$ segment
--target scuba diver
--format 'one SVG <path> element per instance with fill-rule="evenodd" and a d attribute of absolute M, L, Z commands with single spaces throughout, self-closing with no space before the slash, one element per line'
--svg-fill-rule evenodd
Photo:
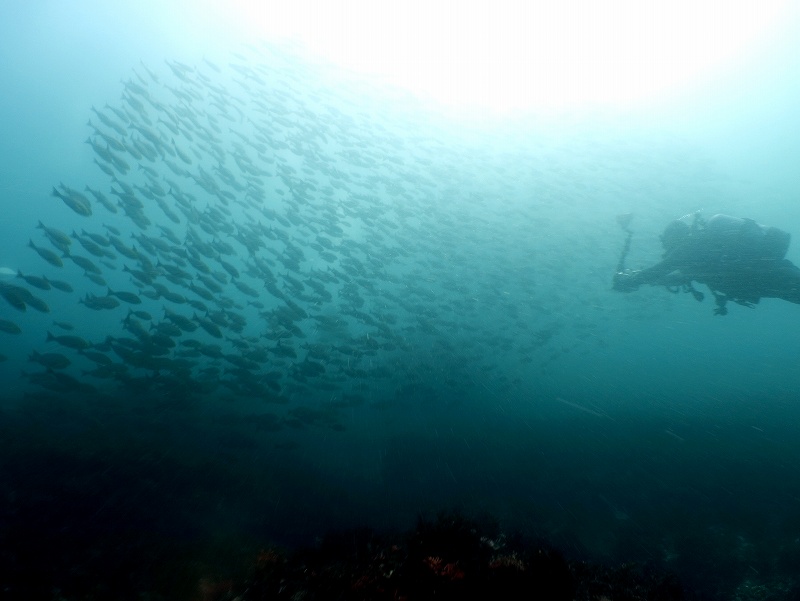
<path fill-rule="evenodd" d="M 618 220 L 628 235 L 613 281 L 613 290 L 629 293 L 643 284 L 665 286 L 672 292 L 690 292 L 700 302 L 705 296 L 693 287 L 692 281 L 707 285 L 716 300 L 715 315 L 727 315 L 726 302 L 731 301 L 751 308 L 762 298 L 778 298 L 800 305 L 800 269 L 784 257 L 790 244 L 790 234 L 777 228 L 764 226 L 750 219 L 717 214 L 704 221 L 697 212 L 671 222 L 660 237 L 664 250 L 662 261 L 649 268 L 640 270 L 624 269 L 624 261 L 630 247 L 631 231 L 627 228 L 631 215 L 620 216 Z"/>

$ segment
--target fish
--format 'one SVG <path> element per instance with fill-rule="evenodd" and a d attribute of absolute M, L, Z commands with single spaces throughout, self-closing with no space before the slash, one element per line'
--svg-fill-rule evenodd
<path fill-rule="evenodd" d="M 96 274 L 102 274 L 101 270 L 89 259 L 85 257 L 78 255 L 72 254 L 68 256 L 73 262 L 85 271 L 89 273 Z"/>
<path fill-rule="evenodd" d="M 16 335 L 21 334 L 22 330 L 17 324 L 11 321 L 3 319 L 0 319 L 0 332 Z"/>
<path fill-rule="evenodd" d="M 87 185 L 84 190 L 90 192 L 99 203 L 110 212 L 114 214 L 118 213 L 117 206 L 112 203 L 101 191 L 93 189 Z M 114 176 L 114 173 L 112 169 L 101 166 L 101 168 L 107 175 Z M 113 232 L 118 234 L 118 229 L 117 232 Z"/>
<path fill-rule="evenodd" d="M 213 301 L 214 297 L 211 292 L 191 282 L 188 287 L 193 292 L 202 298 L 208 301 Z"/>
<path fill-rule="evenodd" d="M 37 228 L 42 229 L 50 240 L 57 246 L 61 248 L 65 247 L 68 248 L 72 245 L 72 239 L 65 233 L 55 228 L 44 225 L 42 221 L 38 221 Z"/>
<path fill-rule="evenodd" d="M 91 394 L 96 392 L 96 388 L 88 383 L 82 382 L 70 375 L 64 372 L 47 369 L 46 371 L 31 374 L 27 374 L 23 372 L 23 376 L 27 377 L 30 382 L 49 390 L 60 393 L 69 392 L 81 392 L 85 394 Z"/>
<path fill-rule="evenodd" d="M 132 315 L 140 319 L 147 320 L 152 320 L 152 317 L 150 313 L 145 311 L 139 310 L 135 310 L 129 309 L 129 315 Z"/>
<path fill-rule="evenodd" d="M 99 112 L 93 105 L 91 109 L 104 125 L 114 130 L 123 137 L 127 135 L 127 132 L 125 128 L 103 113 Z"/>
<path fill-rule="evenodd" d="M 63 346 L 76 350 L 81 350 L 86 349 L 92 346 L 90 342 L 79 336 L 69 335 L 62 335 L 56 336 L 48 331 L 47 334 L 46 342 L 54 341 Z"/>
<path fill-rule="evenodd" d="M 116 236 L 120 236 L 121 234 L 120 230 L 114 226 L 110 225 L 104 223 L 103 226 L 112 234 Z"/>
<path fill-rule="evenodd" d="M 228 262 L 220 258 L 219 256 L 218 261 L 225 270 L 231 277 L 236 278 L 240 277 L 240 274 L 237 268 Z"/>
<path fill-rule="evenodd" d="M 27 308 L 25 301 L 25 296 L 22 287 L 12 285 L 0 281 L 0 294 L 11 306 L 20 311 L 25 312 Z"/>
<path fill-rule="evenodd" d="M 100 352 L 88 350 L 80 350 L 81 355 L 96 363 L 100 365 L 108 366 L 113 364 L 113 360 L 106 355 Z"/>
<path fill-rule="evenodd" d="M 45 301 L 37 297 L 31 293 L 27 289 L 21 288 L 21 295 L 26 305 L 31 307 L 40 312 L 45 313 L 49 313 L 50 309 Z"/>
<path fill-rule="evenodd" d="M 161 284 L 155 282 L 152 284 L 160 296 L 171 302 L 175 304 L 183 304 L 187 301 L 184 296 L 178 293 L 172 291 L 167 288 Z"/>
<path fill-rule="evenodd" d="M 165 313 L 164 318 L 170 321 L 183 331 L 186 332 L 193 332 L 197 329 L 198 325 L 190 319 L 184 316 L 174 312 L 165 307 Z"/>
<path fill-rule="evenodd" d="M 96 158 L 94 158 L 93 161 L 101 171 L 103 171 L 106 175 L 114 177 L 115 173 L 112 168 L 105 164 L 98 162 Z M 117 211 L 116 207 L 107 205 L 104 202 L 103 205 L 114 213 L 118 212 Z"/>
<path fill-rule="evenodd" d="M 140 256 L 138 252 L 135 248 L 128 247 L 123 241 L 118 238 L 118 235 L 110 235 L 108 238 L 112 246 L 121 254 L 127 258 L 134 260 L 138 260 Z"/>
<path fill-rule="evenodd" d="M 107 296 L 100 297 L 93 295 L 87 294 L 84 298 L 78 301 L 93 310 L 104 310 L 113 309 L 121 305 L 115 297 Z"/>
<path fill-rule="evenodd" d="M 172 142 L 173 148 L 175 152 L 182 161 L 187 164 L 191 165 L 192 161 L 191 157 L 178 146 L 175 141 L 173 137 Z"/>
<path fill-rule="evenodd" d="M 212 336 L 216 338 L 223 338 L 222 333 L 220 329 L 216 324 L 211 321 L 207 319 L 202 318 L 194 314 L 193 318 L 202 329 Z"/>
<path fill-rule="evenodd" d="M 29 247 L 34 249 L 39 255 L 39 256 L 52 265 L 56 267 L 63 267 L 63 263 L 61 259 L 53 252 L 48 249 L 36 246 L 31 239 L 29 241 Z"/>
<path fill-rule="evenodd" d="M 90 145 L 96 154 L 106 163 L 110 163 L 111 159 L 110 152 L 108 148 L 103 146 L 97 142 L 96 138 L 92 138 L 90 135 L 85 141 L 85 143 Z M 91 127 L 93 126 L 90 120 L 87 124 Z M 111 170 L 110 175 L 114 175 L 113 170 Z"/>
<path fill-rule="evenodd" d="M 60 184 L 61 191 L 54 187 L 52 189 L 52 195 L 60 199 L 70 208 L 79 215 L 87 217 L 92 215 L 91 203 L 85 195 L 62 184 Z"/>
<path fill-rule="evenodd" d="M 74 291 L 72 286 L 67 282 L 55 279 L 48 279 L 48 281 L 52 287 L 63 292 L 70 293 Z"/>
<path fill-rule="evenodd" d="M 107 283 L 105 279 L 101 276 L 95 273 L 85 272 L 84 275 L 85 277 L 95 284 L 101 287 L 106 287 Z"/>
<path fill-rule="evenodd" d="M 64 369 L 70 365 L 71 363 L 70 359 L 61 353 L 40 353 L 33 351 L 29 358 L 29 361 L 38 363 L 49 369 L 55 370 L 60 369 Z"/>
<path fill-rule="evenodd" d="M 40 277 L 28 275 L 29 276 L 24 275 L 21 271 L 18 271 L 17 276 L 22 279 L 26 281 L 26 283 L 42 290 L 47 290 L 51 289 L 51 284 L 46 277 Z"/>
<path fill-rule="evenodd" d="M 106 257 L 106 251 L 99 245 L 92 240 L 81 236 L 73 232 L 73 236 L 81 245 L 87 251 L 91 254 L 97 257 Z"/>
<path fill-rule="evenodd" d="M 127 303 L 132 304 L 141 304 L 141 298 L 135 294 L 131 292 L 123 291 L 114 291 L 110 288 L 108 288 L 107 296 L 115 296 L 121 300 Z"/>

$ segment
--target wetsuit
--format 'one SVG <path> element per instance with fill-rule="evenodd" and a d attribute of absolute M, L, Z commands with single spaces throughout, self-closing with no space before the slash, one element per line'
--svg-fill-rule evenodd
<path fill-rule="evenodd" d="M 724 215 L 715 215 L 704 223 L 692 225 L 678 243 L 667 250 L 662 261 L 644 270 L 619 272 L 614 279 L 614 290 L 631 291 L 643 284 L 662 285 L 675 288 L 684 287 L 702 298 L 691 286 L 692 281 L 707 285 L 717 300 L 717 313 L 724 314 L 727 299 L 750 306 L 765 297 L 773 297 L 800 304 L 800 269 L 785 258 L 791 235 L 777 228 L 763 226 L 750 219 L 737 218 Z"/>

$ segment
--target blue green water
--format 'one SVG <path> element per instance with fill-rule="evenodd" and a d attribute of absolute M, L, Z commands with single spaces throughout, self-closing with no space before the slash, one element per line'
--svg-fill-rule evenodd
<path fill-rule="evenodd" d="M 449 508 L 494 514 L 506 528 L 544 535 L 575 554 L 618 561 L 653 561 L 698 587 L 734 587 L 744 579 L 766 583 L 789 579 L 800 556 L 800 443 L 796 440 L 800 307 L 766 298 L 755 309 L 733 306 L 725 318 L 712 316 L 713 304 L 655 287 L 622 296 L 609 286 L 625 237 L 615 217 L 634 212 L 629 266 L 651 265 L 660 255 L 658 235 L 668 221 L 695 210 L 730 213 L 799 233 L 796 56 L 780 37 L 750 62 L 690 95 L 644 111 L 457 120 L 427 104 L 276 45 L 171 41 L 168 27 L 116 20 L 113 10 L 85 5 L 75 12 L 45 3 L 7 9 L 0 38 L 2 94 L 0 266 L 69 283 L 74 291 L 41 290 L 12 275 L 1 281 L 26 288 L 48 305 L 49 313 L 0 301 L 0 318 L 18 324 L 21 334 L 1 333 L 0 530 L 8 582 L 49 562 L 58 567 L 116 540 L 129 541 L 117 562 L 123 573 L 153 549 L 211 545 L 222 539 L 307 544 L 332 527 L 406 528 L 419 513 Z M 91 259 L 106 284 L 96 284 L 72 260 L 50 266 L 27 243 L 55 250 L 38 222 L 73 236 L 69 252 Z M 113 213 L 87 192 L 93 214 L 84 217 L 50 193 L 60 183 L 80 192 L 89 186 L 112 200 Z M 134 293 L 142 302 L 93 311 L 85 303 L 86 295 L 107 298 L 108 289 Z M 48 333 L 82 337 L 102 361 L 47 339 Z M 128 166 L 103 159 L 100 131 L 125 148 L 112 152 Z M 70 366 L 49 368 L 30 359 L 34 353 L 55 353 Z M 92 240 L 113 236 L 138 258 Z M 151 160 L 135 150 L 137 141 L 154 154 Z M 796 244 L 786 257 L 800 260 Z"/>

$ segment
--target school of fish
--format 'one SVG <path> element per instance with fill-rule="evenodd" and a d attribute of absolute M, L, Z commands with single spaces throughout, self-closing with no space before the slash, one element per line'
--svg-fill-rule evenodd
<path fill-rule="evenodd" d="M 546 232 L 550 211 L 562 206 L 562 197 L 590 194 L 568 172 L 542 177 L 543 164 L 531 164 L 524 180 L 508 172 L 509 189 L 497 189 L 498 196 L 517 194 L 520 184 L 540 200 L 526 212 L 518 203 L 483 211 L 484 200 L 474 184 L 483 176 L 480 155 L 448 148 L 422 120 L 409 131 L 401 118 L 394 124 L 366 106 L 352 108 L 302 71 L 274 67 L 253 49 L 223 67 L 206 59 L 196 66 L 168 60 L 158 73 L 142 63 L 123 83 L 119 102 L 90 110 L 87 143 L 100 178 L 88 183 L 65 181 L 51 186 L 53 209 L 33 230 L 29 244 L 48 274 L 22 273 L 0 281 L 0 294 L 11 309 L 0 320 L 0 334 L 15 337 L 25 328 L 13 312 L 53 313 L 55 320 L 24 374 L 33 389 L 59 394 L 170 395 L 183 398 L 222 394 L 287 405 L 270 427 L 317 425 L 340 430 L 339 412 L 372 399 L 378 390 L 384 400 L 442 376 L 456 389 L 475 387 L 477 377 L 494 377 L 493 387 L 512 384 L 514 370 L 492 375 L 500 357 L 526 370 L 537 353 L 569 329 L 573 335 L 539 360 L 545 365 L 568 347 L 597 337 L 597 317 L 569 315 L 570 292 L 556 283 L 575 268 L 570 252 L 526 258 L 518 242 L 534 227 Z M 69 232 L 60 226 L 64 212 L 84 225 Z M 80 320 L 62 318 L 63 307 L 82 311 Z M 604 301 L 588 296 L 579 303 L 599 306 Z M 605 287 L 605 272 L 594 278 Z M 504 175 L 497 165 L 492 177 Z"/>

